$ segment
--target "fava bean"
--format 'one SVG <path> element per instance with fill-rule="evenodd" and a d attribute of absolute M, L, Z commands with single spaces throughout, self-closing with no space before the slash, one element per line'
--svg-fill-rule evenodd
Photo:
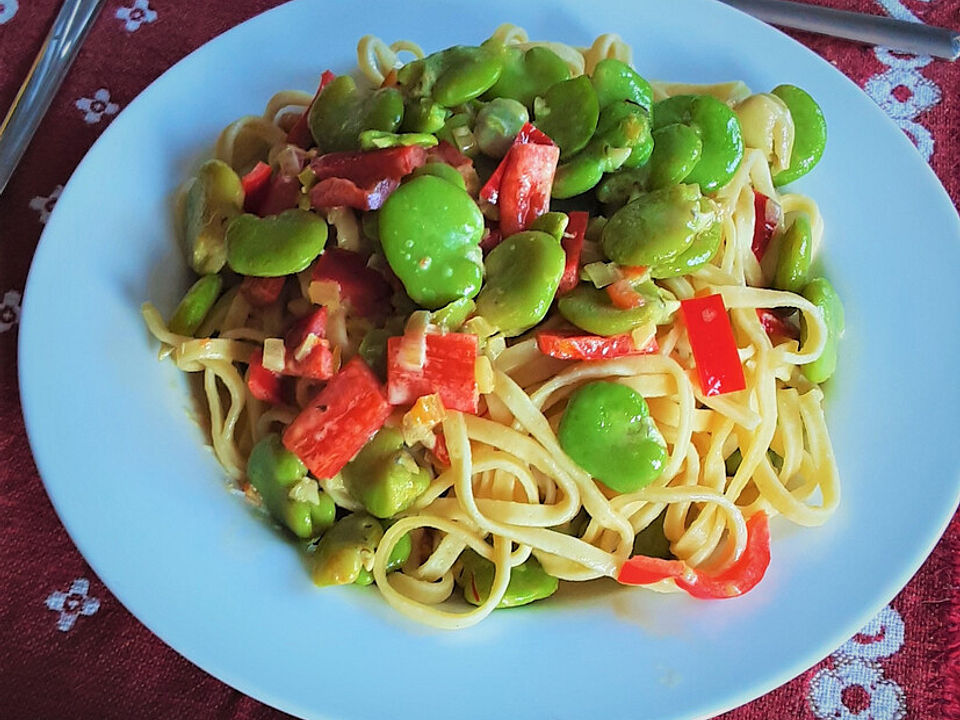
<path fill-rule="evenodd" d="M 832 376 L 836 367 L 839 338 L 843 333 L 845 324 L 844 313 L 841 300 L 829 281 L 821 277 L 813 280 L 803 288 L 802 295 L 821 310 L 827 327 L 827 339 L 822 353 L 818 359 L 813 362 L 801 366 L 802 373 L 812 382 L 821 384 Z M 807 330 L 805 321 L 801 315 L 801 346 L 806 342 Z"/>
<path fill-rule="evenodd" d="M 553 84 L 542 97 L 537 97 L 534 103 L 536 123 L 537 127 L 551 138 L 561 148 L 561 159 L 568 158 L 584 148 L 593 136 L 597 127 L 600 111 L 596 93 L 589 78 L 584 75 Z"/>
<path fill-rule="evenodd" d="M 733 110 L 723 102 L 709 95 L 681 95 L 668 98 L 656 104 L 654 108 L 654 130 L 674 124 L 685 124 L 698 133 L 703 144 L 699 160 L 685 179 L 686 182 L 699 184 L 703 193 L 710 193 L 727 184 L 738 168 L 743 157 L 744 149 L 739 121 Z"/>
<path fill-rule="evenodd" d="M 653 93 L 651 85 L 631 67 L 627 64 L 614 58 L 605 58 L 596 64 L 591 80 L 596 91 L 601 109 L 617 101 L 628 101 L 639 106 L 648 112 L 653 108 Z"/>
<path fill-rule="evenodd" d="M 345 487 L 355 499 L 362 503 L 368 512 L 379 518 L 391 517 L 409 508 L 419 495 L 425 491 L 431 480 L 429 473 L 420 467 L 405 447 L 402 434 L 397 428 L 384 427 L 362 448 L 356 457 L 343 468 L 342 475 Z"/>
<path fill-rule="evenodd" d="M 797 293 L 801 291 L 808 282 L 812 260 L 812 228 L 808 217 L 804 214 L 798 214 L 781 239 L 773 286 L 779 289 Z"/>
<path fill-rule="evenodd" d="M 772 90 L 772 94 L 780 98 L 787 106 L 793 119 L 795 134 L 789 167 L 773 176 L 774 185 L 780 186 L 794 181 L 809 172 L 819 161 L 822 156 L 827 138 L 826 122 L 822 110 L 813 98 L 803 90 L 793 85 L 780 85 Z"/>
<path fill-rule="evenodd" d="M 590 285 L 581 284 L 558 299 L 558 310 L 563 317 L 576 326 L 592 334 L 610 336 L 629 332 L 639 326 L 650 324 L 660 324 L 668 317 L 668 311 L 665 299 L 654 283 L 649 281 L 633 287 L 644 299 L 644 304 L 636 308 L 622 309 L 613 305 L 607 293 Z"/>
<path fill-rule="evenodd" d="M 482 255 L 479 245 L 484 229 L 483 216 L 475 202 L 464 190 L 441 178 L 425 175 L 407 181 L 391 194 L 380 210 L 379 229 L 381 244 L 389 264 L 404 286 L 410 297 L 421 306 L 430 309 L 438 308 L 461 297 L 473 297 L 479 292 L 483 276 Z"/>
<path fill-rule="evenodd" d="M 200 326 L 212 308 L 220 294 L 222 287 L 222 279 L 220 275 L 205 275 L 197 280 L 187 292 L 178 305 L 168 324 L 169 330 L 176 334 L 192 336 Z"/>
<path fill-rule="evenodd" d="M 625 167 L 634 168 L 645 164 L 649 159 L 654 147 L 649 113 L 633 103 L 625 101 L 617 101 L 607 106 L 600 115 L 595 136 L 614 147 L 631 147 L 631 154 L 623 164 Z"/>
<path fill-rule="evenodd" d="M 409 63 L 397 72 L 398 83 L 407 95 L 414 98 L 430 97 L 438 104 L 447 108 L 461 105 L 479 96 L 495 84 L 501 74 L 502 64 L 499 55 L 484 47 L 454 46 Z"/>
<path fill-rule="evenodd" d="M 477 299 L 477 312 L 507 337 L 518 335 L 537 324 L 546 316 L 558 288 L 565 264 L 565 254 L 560 244 L 554 237 L 540 231 L 525 231 L 508 237 L 491 251 L 486 258 L 487 280 Z"/>
<path fill-rule="evenodd" d="M 648 166 L 647 188 L 651 190 L 663 188 L 683 182 L 697 165 L 702 155 L 703 143 L 699 134 L 688 126 L 680 124 L 670 124 L 662 127 L 652 133 L 654 145 Z"/>
<path fill-rule="evenodd" d="M 586 384 L 575 391 L 568 402 L 560 422 L 557 435 L 563 451 L 581 467 L 613 490 L 620 493 L 633 492 L 646 486 L 661 474 L 667 458 L 665 443 L 652 418 L 644 398 L 634 390 L 619 383 L 600 381 Z"/>
<path fill-rule="evenodd" d="M 500 158 L 506 154 L 520 130 L 530 120 L 527 108 L 519 101 L 508 98 L 495 98 L 481 107 L 476 116 L 474 134 L 481 152 L 491 157 Z"/>
<path fill-rule="evenodd" d="M 605 225 L 602 237 L 602 247 L 607 257 L 622 265 L 651 267 L 665 264 L 681 255 L 690 247 L 698 234 L 711 226 L 717 218 L 716 203 L 702 196 L 696 185 L 677 185 L 642 195 L 618 210 Z"/>
<path fill-rule="evenodd" d="M 496 607 L 504 608 L 521 606 L 550 596 L 558 589 L 559 583 L 558 579 L 546 573 L 535 557 L 530 556 L 527 560 L 510 570 L 510 579 L 503 597 Z M 461 568 L 460 583 L 463 587 L 465 601 L 475 605 L 480 605 L 489 598 L 495 575 L 495 566 L 491 561 L 487 560 L 472 550 L 467 550 L 460 556 Z"/>
<path fill-rule="evenodd" d="M 212 159 L 203 163 L 188 189 L 184 201 L 184 216 L 185 226 L 183 235 L 185 256 L 192 269 L 201 275 L 218 273 L 227 260 L 225 234 L 228 223 L 242 212 L 244 195 L 239 176 L 230 166 L 220 160 Z"/>
<path fill-rule="evenodd" d="M 476 310 L 476 304 L 472 299 L 466 298 L 460 298 L 450 303 L 442 308 L 431 313 L 430 322 L 439 326 L 443 331 L 450 332 L 458 330 L 468 318 Z"/>
<path fill-rule="evenodd" d="M 466 191 L 466 184 L 464 179 L 460 172 L 450 165 L 440 162 L 430 162 L 416 169 L 412 174 L 413 178 L 424 175 L 436 176 L 453 184 L 462 190 Z"/>
<path fill-rule="evenodd" d="M 545 213 L 537 217 L 530 225 L 528 229 L 544 232 L 554 237 L 558 242 L 562 241 L 563 235 L 569 222 L 569 218 L 567 214 L 554 211 Z"/>
<path fill-rule="evenodd" d="M 311 561 L 311 573 L 314 583 L 319 586 L 342 585 L 354 583 L 365 569 L 368 570 L 373 561 L 376 548 L 383 535 L 383 529 L 377 519 L 366 513 L 358 512 L 346 516 L 337 522 L 321 537 Z"/>
<path fill-rule="evenodd" d="M 307 268 L 322 251 L 327 240 L 328 228 L 326 222 L 318 216 L 308 211 L 296 209 L 285 211 L 278 215 L 261 218 L 251 214 L 240 215 L 230 222 L 226 235 L 228 263 L 231 269 L 240 274 L 257 277 L 277 277 L 299 272 Z"/>
<path fill-rule="evenodd" d="M 664 263 L 655 266 L 650 269 L 652 278 L 669 278 L 689 274 L 706 264 L 714 257 L 719 249 L 722 239 L 722 224 L 718 219 L 706 229 L 698 233 L 689 248 L 677 257 Z"/>
<path fill-rule="evenodd" d="M 266 508 L 275 519 L 282 523 L 300 538 L 307 539 L 318 535 L 333 524 L 336 510 L 333 500 L 319 489 L 316 503 L 291 499 L 289 494 L 292 487 L 306 477 L 307 470 L 298 457 L 284 448 L 278 434 L 272 432 L 263 438 L 252 448 L 247 464 L 247 478 L 260 495 Z"/>
<path fill-rule="evenodd" d="M 605 173 L 614 171 L 621 167 L 631 156 L 632 148 L 626 147 L 614 147 L 595 137 L 587 147 L 567 162 L 559 165 L 555 174 L 552 190 L 552 197 L 559 199 L 570 198 L 588 191 L 598 184 Z"/>
<path fill-rule="evenodd" d="M 399 127 L 403 117 L 404 105 L 402 94 L 396 88 L 381 88 L 370 94 L 361 93 L 351 75 L 340 75 L 330 82 L 311 105 L 308 115 L 308 124 L 319 152 L 324 153 L 359 149 L 359 134 L 366 130 L 394 131 Z"/>
<path fill-rule="evenodd" d="M 435 133 L 441 129 L 451 112 L 430 98 L 417 98 L 406 103 L 401 128 L 404 132 L 425 133 Z"/>
<path fill-rule="evenodd" d="M 565 61 L 548 48 L 537 46 L 524 51 L 514 46 L 506 46 L 491 40 L 483 44 L 501 57 L 502 71 L 498 80 L 482 97 L 485 101 L 500 97 L 514 99 L 531 108 L 535 98 L 542 95 L 553 85 L 570 77 L 570 71 Z"/>

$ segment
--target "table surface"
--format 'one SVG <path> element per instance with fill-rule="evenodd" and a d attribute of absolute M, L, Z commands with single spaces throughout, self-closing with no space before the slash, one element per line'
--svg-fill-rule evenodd
<path fill-rule="evenodd" d="M 67 178 L 99 134 L 134 97 L 173 63 L 217 34 L 278 3 L 272 0 L 234 0 L 228 3 L 197 3 L 190 0 L 110 0 L 105 5 L 74 66 L 0 202 L 0 590 L 0 704 L 5 718 L 255 718 L 259 720 L 288 717 L 215 680 L 163 644 L 121 606 L 77 552 L 48 502 L 28 445 L 20 407 L 16 358 L 19 313 L 29 265 L 45 222 Z M 856 720 L 960 720 L 960 515 L 924 565 L 900 595 L 871 622 L 824 661 L 770 694 L 722 716 L 726 720 L 785 718 Z M 957 205 L 960 192 L 960 65 L 797 33 L 798 38 L 846 73 L 896 121 L 930 163 Z M 60 5 L 56 0 L 0 0 L 0 109 L 9 107 Z M 817 4 L 960 28 L 960 0 L 816 0 Z"/>

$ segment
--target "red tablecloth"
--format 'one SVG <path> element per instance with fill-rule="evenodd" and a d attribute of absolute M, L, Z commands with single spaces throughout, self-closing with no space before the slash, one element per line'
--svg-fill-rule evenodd
<path fill-rule="evenodd" d="M 0 203 L 0 599 L 0 717 L 15 719 L 68 718 L 276 718 L 284 716 L 210 677 L 164 645 L 122 607 L 81 558 L 53 512 L 35 468 L 23 426 L 17 383 L 16 356 L 19 310 L 30 261 L 48 213 L 77 163 L 112 118 L 167 67 L 220 32 L 278 3 L 271 0 L 236 0 L 220 3 L 185 0 L 109 0 Z M 883 720 L 960 718 L 960 519 L 956 518 L 944 539 L 905 590 L 857 635 L 820 664 L 769 695 L 723 716 L 728 720 L 763 720 L 778 718 Z M 957 203 L 960 190 L 960 65 L 803 35 L 797 36 L 853 78 L 912 138 Z M 0 109 L 8 107 L 41 44 L 60 3 L 55 0 L 0 0 Z M 819 0 L 824 4 L 960 28 L 960 0 Z"/>

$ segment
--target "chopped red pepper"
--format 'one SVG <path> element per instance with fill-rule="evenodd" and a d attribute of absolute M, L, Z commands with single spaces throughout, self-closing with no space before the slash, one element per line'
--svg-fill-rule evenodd
<path fill-rule="evenodd" d="M 543 354 L 562 360 L 596 360 L 616 358 L 635 355 L 656 353 L 660 350 L 655 336 L 643 347 L 638 348 L 631 334 L 627 333 L 607 337 L 594 335 L 579 335 L 551 332 L 541 332 L 536 335 L 538 348 Z"/>
<path fill-rule="evenodd" d="M 441 162 L 450 165 L 462 173 L 467 168 L 473 168 L 473 160 L 459 151 L 455 146 L 446 141 L 440 141 L 436 146 L 427 149 L 427 162 Z"/>
<path fill-rule="evenodd" d="M 240 287 L 240 292 L 250 304 L 256 307 L 265 307 L 278 300 L 285 284 L 286 276 L 274 277 L 259 277 L 245 276 Z"/>
<path fill-rule="evenodd" d="M 800 337 L 799 328 L 793 324 L 787 321 L 775 311 L 767 308 L 757 308 L 756 312 L 768 336 L 772 338 L 778 337 L 782 338 L 798 340 Z"/>
<path fill-rule="evenodd" d="M 458 333 L 443 334 L 429 334 L 425 336 L 426 349 L 424 365 L 418 369 L 410 369 L 401 365 L 399 354 L 403 337 L 392 337 L 388 339 L 387 393 L 389 401 L 395 405 L 410 405 L 423 395 L 439 393 L 445 408 L 476 414 L 478 409 L 479 395 L 475 372 L 475 366 L 478 349 L 477 335 Z"/>
<path fill-rule="evenodd" d="M 247 385 L 252 395 L 261 401 L 277 404 L 283 402 L 282 381 L 282 376 L 263 367 L 263 351 L 257 348 L 250 357 Z"/>
<path fill-rule="evenodd" d="M 673 577 L 678 586 L 692 596 L 701 599 L 719 599 L 740 596 L 752 589 L 759 583 L 768 568 L 770 560 L 770 538 L 767 514 L 760 510 L 747 521 L 747 542 L 743 553 L 730 567 L 718 574 L 712 575 L 697 570 L 678 560 L 666 560 L 641 556 L 632 557 L 623 564 L 617 577 L 619 583 L 631 585 L 646 585 Z"/>
<path fill-rule="evenodd" d="M 751 248 L 758 261 L 762 260 L 779 224 L 781 209 L 778 203 L 761 193 L 755 192 L 754 204 L 755 208 L 755 217 L 754 234 Z"/>
<path fill-rule="evenodd" d="M 499 197 L 503 175 L 509 162 L 510 150 L 519 145 L 531 143 L 550 146 L 554 145 L 553 141 L 544 133 L 530 123 L 526 123 L 521 129 L 510 148 L 479 193 L 480 198 L 492 204 L 496 204 Z"/>
<path fill-rule="evenodd" d="M 385 178 L 368 187 L 360 187 L 350 179 L 331 177 L 323 180 L 316 184 L 310 191 L 311 206 L 317 208 L 326 208 L 344 206 L 360 210 L 375 210 L 380 208 L 388 197 L 399 185 L 399 180 L 392 178 Z"/>
<path fill-rule="evenodd" d="M 319 307 L 308 315 L 295 322 L 287 332 L 284 340 L 285 350 L 285 365 L 283 374 L 320 380 L 328 379 L 334 375 L 333 356 L 329 342 L 325 339 L 327 316 L 327 307 Z"/>
<path fill-rule="evenodd" d="M 584 211 L 573 211 L 568 214 L 569 220 L 561 241 L 566 257 L 564 272 L 559 285 L 558 293 L 562 294 L 570 291 L 579 283 L 580 275 L 580 264 L 585 235 L 589 220 L 589 214 Z"/>
<path fill-rule="evenodd" d="M 301 184 L 299 178 L 278 173 L 273 176 L 267 185 L 258 205 L 251 207 L 248 211 L 256 214 L 261 217 L 278 214 L 284 211 L 298 207 L 301 191 Z"/>
<path fill-rule="evenodd" d="M 642 266 L 624 266 L 620 268 L 621 278 L 607 286 L 605 290 L 612 304 L 621 309 L 631 309 L 644 306 L 646 298 L 634 288 L 634 281 L 648 277 L 647 268 Z"/>
<path fill-rule="evenodd" d="M 731 325 L 722 298 L 719 294 L 682 300 L 681 309 L 696 364 L 702 391 L 707 397 L 742 390 L 746 387 L 743 371 Z"/>
<path fill-rule="evenodd" d="M 449 467 L 451 463 L 448 449 L 446 445 L 444 432 L 440 431 L 435 432 L 436 442 L 434 448 L 429 452 L 441 467 Z"/>
<path fill-rule="evenodd" d="M 267 191 L 272 172 L 270 165 L 260 160 L 249 172 L 242 177 L 241 182 L 244 194 L 243 208 L 245 212 L 256 212 L 256 208 L 259 208 Z"/>
<path fill-rule="evenodd" d="M 522 144 L 513 147 L 508 153 L 509 161 L 503 175 L 499 196 L 500 218 L 500 228 L 504 237 L 523 231 L 538 217 L 549 210 L 552 185 L 560 154 L 560 149 L 554 145 Z"/>
<path fill-rule="evenodd" d="M 359 356 L 355 356 L 327 384 L 283 432 L 283 445 L 300 458 L 315 477 L 322 479 L 333 477 L 351 460 L 384 424 L 392 409 L 376 376 Z"/>
<path fill-rule="evenodd" d="M 341 302 L 347 305 L 352 313 L 365 317 L 383 315 L 389 308 L 389 301 L 392 295 L 392 289 L 383 275 L 368 266 L 365 259 L 358 253 L 338 248 L 327 248 L 317 260 L 312 269 L 312 280 L 332 280 L 339 285 Z"/>
<path fill-rule="evenodd" d="M 322 73 L 318 90 L 310 104 L 301 115 L 288 133 L 286 139 L 287 142 L 306 149 L 315 143 L 308 124 L 308 118 L 310 109 L 323 90 L 336 76 L 329 69 Z"/>
<path fill-rule="evenodd" d="M 310 167 L 319 182 L 328 178 L 340 178 L 352 181 L 359 186 L 370 187 L 387 178 L 398 180 L 426 163 L 427 151 L 421 146 L 405 146 L 366 151 L 354 151 L 330 153 L 317 157 L 311 162 Z"/>

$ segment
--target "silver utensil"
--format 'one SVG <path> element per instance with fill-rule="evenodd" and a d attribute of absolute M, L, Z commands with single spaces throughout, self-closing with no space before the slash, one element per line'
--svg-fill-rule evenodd
<path fill-rule="evenodd" d="M 783 0 L 720 0 L 723 2 L 770 24 L 891 48 L 895 50 L 955 60 L 960 56 L 960 31 L 899 20 L 892 18 L 822 7 Z"/>
<path fill-rule="evenodd" d="M 33 65 L 0 126 L 0 195 L 5 188 L 71 65 L 86 35 L 100 11 L 104 0 L 66 0 L 62 6 Z"/>

